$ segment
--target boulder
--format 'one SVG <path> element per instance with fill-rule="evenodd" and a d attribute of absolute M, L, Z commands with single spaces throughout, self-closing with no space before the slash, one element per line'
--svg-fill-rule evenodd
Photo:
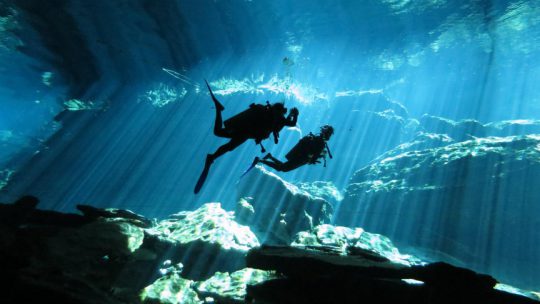
<path fill-rule="evenodd" d="M 540 254 L 540 248 L 529 244 L 540 242 L 540 219 L 532 215 L 540 213 L 540 189 L 532 185 L 540 179 L 540 135 L 528 136 L 479 138 L 436 148 L 407 152 L 383 159 L 357 171 L 351 179 L 343 201 L 337 212 L 336 223 L 347 226 L 360 226 L 371 231 L 387 235 L 399 244 L 431 249 L 445 254 L 476 270 L 493 274 L 505 282 L 529 289 L 538 289 L 540 280 L 540 264 L 535 262 Z"/>
<path fill-rule="evenodd" d="M 91 206 L 87 205 L 77 205 L 77 209 L 82 212 L 84 216 L 90 219 L 96 219 L 100 217 L 107 218 L 121 218 L 131 220 L 133 224 L 138 226 L 142 228 L 150 228 L 154 223 L 143 216 L 137 214 L 129 210 L 125 210 L 113 208 L 108 208 L 104 209 Z"/>
<path fill-rule="evenodd" d="M 303 230 L 308 230 L 316 225 L 329 222 L 333 209 L 331 204 L 324 199 L 315 197 L 279 177 L 275 174 L 268 171 L 261 166 L 256 166 L 238 185 L 238 205 L 235 212 L 237 221 L 242 224 L 250 226 L 263 243 L 274 244 L 289 244 L 296 233 Z"/>
<path fill-rule="evenodd" d="M 76 214 L 69 214 L 35 208 L 39 201 L 33 197 L 23 197 L 13 204 L 0 205 L 0 218 L 7 219 L 0 221 L 0 262 L 3 300 L 7 303 L 22 303 L 39 302 L 46 299 L 59 303 L 122 303 L 135 301 L 138 290 L 144 286 L 145 272 L 149 269 L 141 269 L 133 257 L 142 244 L 144 236 L 142 228 L 132 224 L 131 220 L 122 218 L 96 218 L 92 219 Z"/>
<path fill-rule="evenodd" d="M 422 295 L 443 294 L 454 300 L 465 292 L 483 290 L 490 295 L 493 279 L 445 264 L 436 264 L 423 268 L 412 257 L 401 254 L 387 237 L 366 232 L 362 229 L 319 225 L 309 232 L 298 233 L 293 246 L 274 249 L 263 248 L 252 250 L 244 261 L 247 250 L 259 244 L 247 227 L 234 224 L 232 212 L 225 212 L 218 203 L 205 204 L 197 210 L 180 212 L 162 221 L 149 220 L 127 210 L 84 208 L 86 215 L 71 214 L 35 209 L 39 201 L 33 197 L 23 197 L 14 204 L 0 204 L 0 288 L 3 303 L 35 303 L 40 302 L 63 303 L 243 303 L 252 301 L 268 303 L 336 303 L 378 300 L 394 300 L 409 299 L 413 302 L 422 302 Z M 416 285 L 411 286 L 400 279 L 406 277 L 424 281 L 428 288 L 424 292 Z M 501 294 L 506 296 L 506 303 L 530 303 Z M 478 302 L 501 303 L 495 298 L 477 298 Z M 198 282 L 189 278 L 195 276 L 208 278 Z M 505 286 L 506 290 L 516 292 L 516 288 Z M 140 227 L 145 223 L 153 223 L 149 228 Z M 259 269 L 240 267 L 248 264 Z M 221 268 L 234 271 L 221 272 Z M 521 293 L 530 296 L 535 293 Z"/>
<path fill-rule="evenodd" d="M 246 289 L 247 285 L 254 285 L 272 279 L 281 277 L 274 272 L 250 268 L 246 268 L 232 273 L 216 272 L 212 277 L 205 281 L 196 283 L 194 287 L 200 298 L 210 298 L 219 303 L 245 303 Z"/>
<path fill-rule="evenodd" d="M 247 256 L 247 266 L 268 270 L 276 270 L 285 277 L 265 281 L 259 284 L 248 286 L 246 300 L 251 303 L 411 303 L 538 303 L 534 300 L 521 296 L 508 293 L 495 289 L 496 280 L 489 276 L 476 273 L 468 269 L 460 268 L 444 263 L 437 263 L 425 265 L 407 266 L 361 256 L 348 256 L 315 248 L 301 248 L 266 246 L 250 250 Z"/>
<path fill-rule="evenodd" d="M 328 225 L 324 224 L 315 227 L 313 230 L 299 232 L 296 237 L 291 246 L 295 247 L 318 248 L 331 248 L 342 255 L 361 255 L 382 261 L 386 260 L 398 264 L 402 264 L 407 266 L 423 264 L 420 260 L 410 255 L 401 254 L 389 238 L 383 235 L 366 232 L 361 228 L 352 228 Z"/>
<path fill-rule="evenodd" d="M 244 257 L 246 252 L 253 247 L 259 246 L 259 242 L 254 234 L 250 231 L 249 227 L 240 225 L 234 221 L 233 213 L 222 210 L 220 203 L 208 203 L 194 211 L 185 211 L 172 215 L 168 219 L 160 221 L 153 227 L 145 230 L 146 238 L 143 248 L 158 255 L 157 261 L 170 260 L 174 263 L 180 263 L 184 265 L 183 277 L 195 280 L 207 279 L 216 271 L 234 271 L 244 268 Z"/>
<path fill-rule="evenodd" d="M 315 198 L 319 198 L 331 203 L 334 206 L 343 199 L 343 195 L 331 181 L 317 181 L 313 182 L 300 182 L 295 184 L 298 188 L 308 193 Z"/>
<path fill-rule="evenodd" d="M 171 271 L 171 272 L 161 277 L 150 285 L 144 288 L 140 295 L 141 302 L 145 304 L 200 304 L 204 303 L 198 296 L 194 289 L 192 288 L 194 283 L 193 281 L 182 278 L 180 274 L 175 271 Z"/>

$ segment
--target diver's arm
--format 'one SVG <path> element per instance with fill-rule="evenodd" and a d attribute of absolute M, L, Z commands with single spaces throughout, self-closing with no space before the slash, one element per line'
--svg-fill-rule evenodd
<path fill-rule="evenodd" d="M 329 158 L 332 159 L 333 157 L 330 151 L 328 144 L 325 142 L 325 146 L 328 152 Z"/>
<path fill-rule="evenodd" d="M 286 119 L 285 125 L 288 126 L 296 126 L 297 121 L 299 112 L 297 108 L 292 108 L 289 114 Z"/>

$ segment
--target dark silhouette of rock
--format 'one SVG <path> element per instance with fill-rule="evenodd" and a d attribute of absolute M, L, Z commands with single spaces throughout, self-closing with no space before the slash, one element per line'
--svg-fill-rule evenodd
<path fill-rule="evenodd" d="M 149 228 L 154 224 L 149 220 L 144 217 L 133 212 L 128 210 L 116 209 L 112 208 L 104 209 L 94 207 L 87 205 L 77 205 L 77 209 L 83 213 L 85 217 L 92 219 L 96 219 L 100 217 L 109 218 L 116 218 L 131 219 L 135 225 L 144 228 Z"/>
<path fill-rule="evenodd" d="M 378 262 L 358 256 L 345 256 L 318 250 L 287 247 L 264 247 L 250 250 L 247 256 L 247 266 L 267 270 L 275 270 L 279 273 L 283 274 L 283 278 L 271 280 L 255 285 L 248 286 L 246 299 L 248 303 L 376 303 L 528 303 L 538 303 L 523 296 L 514 295 L 493 289 L 497 280 L 489 276 L 475 273 L 469 270 L 442 263 L 408 267 L 383 261 Z M 406 279 L 415 279 L 417 283 L 407 283 Z"/>
<path fill-rule="evenodd" d="M 443 263 L 420 265 L 418 260 L 400 253 L 387 237 L 366 232 L 359 228 L 353 229 L 323 225 L 296 235 L 293 247 L 266 247 L 253 249 L 245 256 L 247 250 L 258 245 L 257 240 L 247 227 L 239 225 L 233 221 L 233 214 L 222 209 L 218 203 L 207 204 L 194 211 L 177 213 L 162 221 L 150 221 L 127 210 L 101 209 L 88 206 L 82 207 L 87 215 L 67 214 L 36 209 L 38 198 L 27 196 L 12 204 L 0 204 L 0 289 L 3 303 L 152 303 L 249 303 L 253 300 L 268 303 L 537 303 L 528 299 L 492 289 L 494 278 Z M 400 279 L 411 278 L 423 281 L 423 285 L 412 285 Z M 155 223 L 149 228 L 141 228 L 141 223 Z M 198 277 L 207 281 L 198 282 L 188 279 Z M 246 264 L 263 270 L 244 268 Z"/>
<path fill-rule="evenodd" d="M 182 277 L 202 279 L 208 278 L 218 270 L 235 271 L 244 268 L 244 255 L 248 249 L 258 245 L 258 241 L 248 228 L 234 223 L 232 212 L 226 212 L 216 204 L 208 204 L 193 212 L 181 212 L 145 228 L 151 221 L 128 210 L 102 209 L 86 206 L 81 207 L 85 215 L 71 214 L 35 209 L 38 199 L 30 196 L 19 199 L 15 204 L 0 204 L 0 274 L 2 301 L 6 303 L 30 303 L 48 300 L 59 303 L 139 303 L 139 293 L 146 287 L 151 285 L 163 275 L 159 270 L 166 264 L 183 262 Z"/>

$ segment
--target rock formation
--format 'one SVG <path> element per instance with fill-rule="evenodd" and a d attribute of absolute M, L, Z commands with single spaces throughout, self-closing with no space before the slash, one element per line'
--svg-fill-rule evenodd
<path fill-rule="evenodd" d="M 288 245 L 296 233 L 303 230 L 308 230 L 319 224 L 328 223 L 332 214 L 332 205 L 324 199 L 312 196 L 307 192 L 292 184 L 287 182 L 276 175 L 268 171 L 261 166 L 257 166 L 254 170 L 245 176 L 238 186 L 238 206 L 236 212 L 236 220 L 240 223 L 253 227 L 255 232 L 263 243 Z"/>
<path fill-rule="evenodd" d="M 388 158 L 381 159 L 356 172 L 352 178 L 336 217 L 337 223 L 348 226 L 360 226 L 368 230 L 387 235 L 398 243 L 438 250 L 458 259 L 465 260 L 478 271 L 493 271 L 504 279 L 520 277 L 524 286 L 534 287 L 540 279 L 537 258 L 540 254 L 537 246 L 532 246 L 526 241 L 515 242 L 516 239 L 538 240 L 539 220 L 533 215 L 539 212 L 540 191 L 532 185 L 540 179 L 540 137 L 536 135 L 481 138 L 447 145 L 442 147 L 391 154 Z M 490 256 L 489 262 L 486 256 L 488 251 Z"/>
<path fill-rule="evenodd" d="M 370 303 L 536 303 L 534 294 L 498 284 L 492 277 L 442 263 L 427 264 L 412 256 L 403 254 L 384 236 L 367 232 L 362 229 L 321 225 L 297 234 L 291 246 L 275 247 L 259 247 L 256 239 L 247 227 L 232 222 L 232 214 L 221 209 L 218 203 L 205 204 L 197 210 L 180 212 L 164 220 L 150 220 L 126 210 L 112 209 L 100 209 L 89 206 L 78 206 L 84 215 L 68 214 L 36 209 L 38 199 L 26 196 L 14 204 L 0 204 L 0 254 L 2 303 L 33 303 L 40 302 L 63 303 L 165 303 L 169 304 L 204 303 L 347 303 L 360 301 Z M 523 296 L 500 291 L 501 287 Z M 238 259 L 247 253 L 245 260 L 240 265 Z"/>

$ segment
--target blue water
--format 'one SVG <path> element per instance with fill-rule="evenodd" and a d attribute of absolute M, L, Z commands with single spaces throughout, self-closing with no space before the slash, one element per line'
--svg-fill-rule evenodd
<path fill-rule="evenodd" d="M 9 180 L 0 195 L 1 201 L 8 202 L 24 194 L 33 194 L 41 199 L 40 208 L 74 212 L 76 204 L 83 203 L 101 207 L 126 208 L 150 217 L 163 217 L 180 210 L 193 209 L 206 202 L 219 201 L 227 208 L 234 208 L 236 201 L 235 183 L 255 156 L 261 156 L 259 148 L 251 140 L 216 161 L 201 193 L 194 196 L 193 188 L 206 156 L 226 141 L 212 135 L 214 109 L 204 84 L 206 78 L 226 108 L 223 114 L 226 119 L 248 107 L 252 102 L 284 101 L 288 108 L 297 107 L 300 111 L 298 129 L 284 129 L 278 146 L 266 140 L 265 147 L 280 159 L 303 136 L 325 124 L 332 124 L 337 132 L 329 143 L 335 157 L 324 166 L 307 166 L 279 176 L 291 182 L 330 181 L 343 190 L 353 173 L 397 145 L 411 139 L 414 134 L 414 120 L 426 114 L 457 120 L 474 119 L 483 123 L 516 119 L 540 119 L 540 91 L 536 88 L 540 75 L 540 3 L 536 1 L 369 0 L 273 1 L 208 0 L 126 1 L 84 0 L 34 1 L 13 0 L 0 10 L 0 145 L 0 177 Z M 411 133 L 398 131 L 395 125 L 382 123 L 366 114 L 388 109 L 412 122 Z"/>

